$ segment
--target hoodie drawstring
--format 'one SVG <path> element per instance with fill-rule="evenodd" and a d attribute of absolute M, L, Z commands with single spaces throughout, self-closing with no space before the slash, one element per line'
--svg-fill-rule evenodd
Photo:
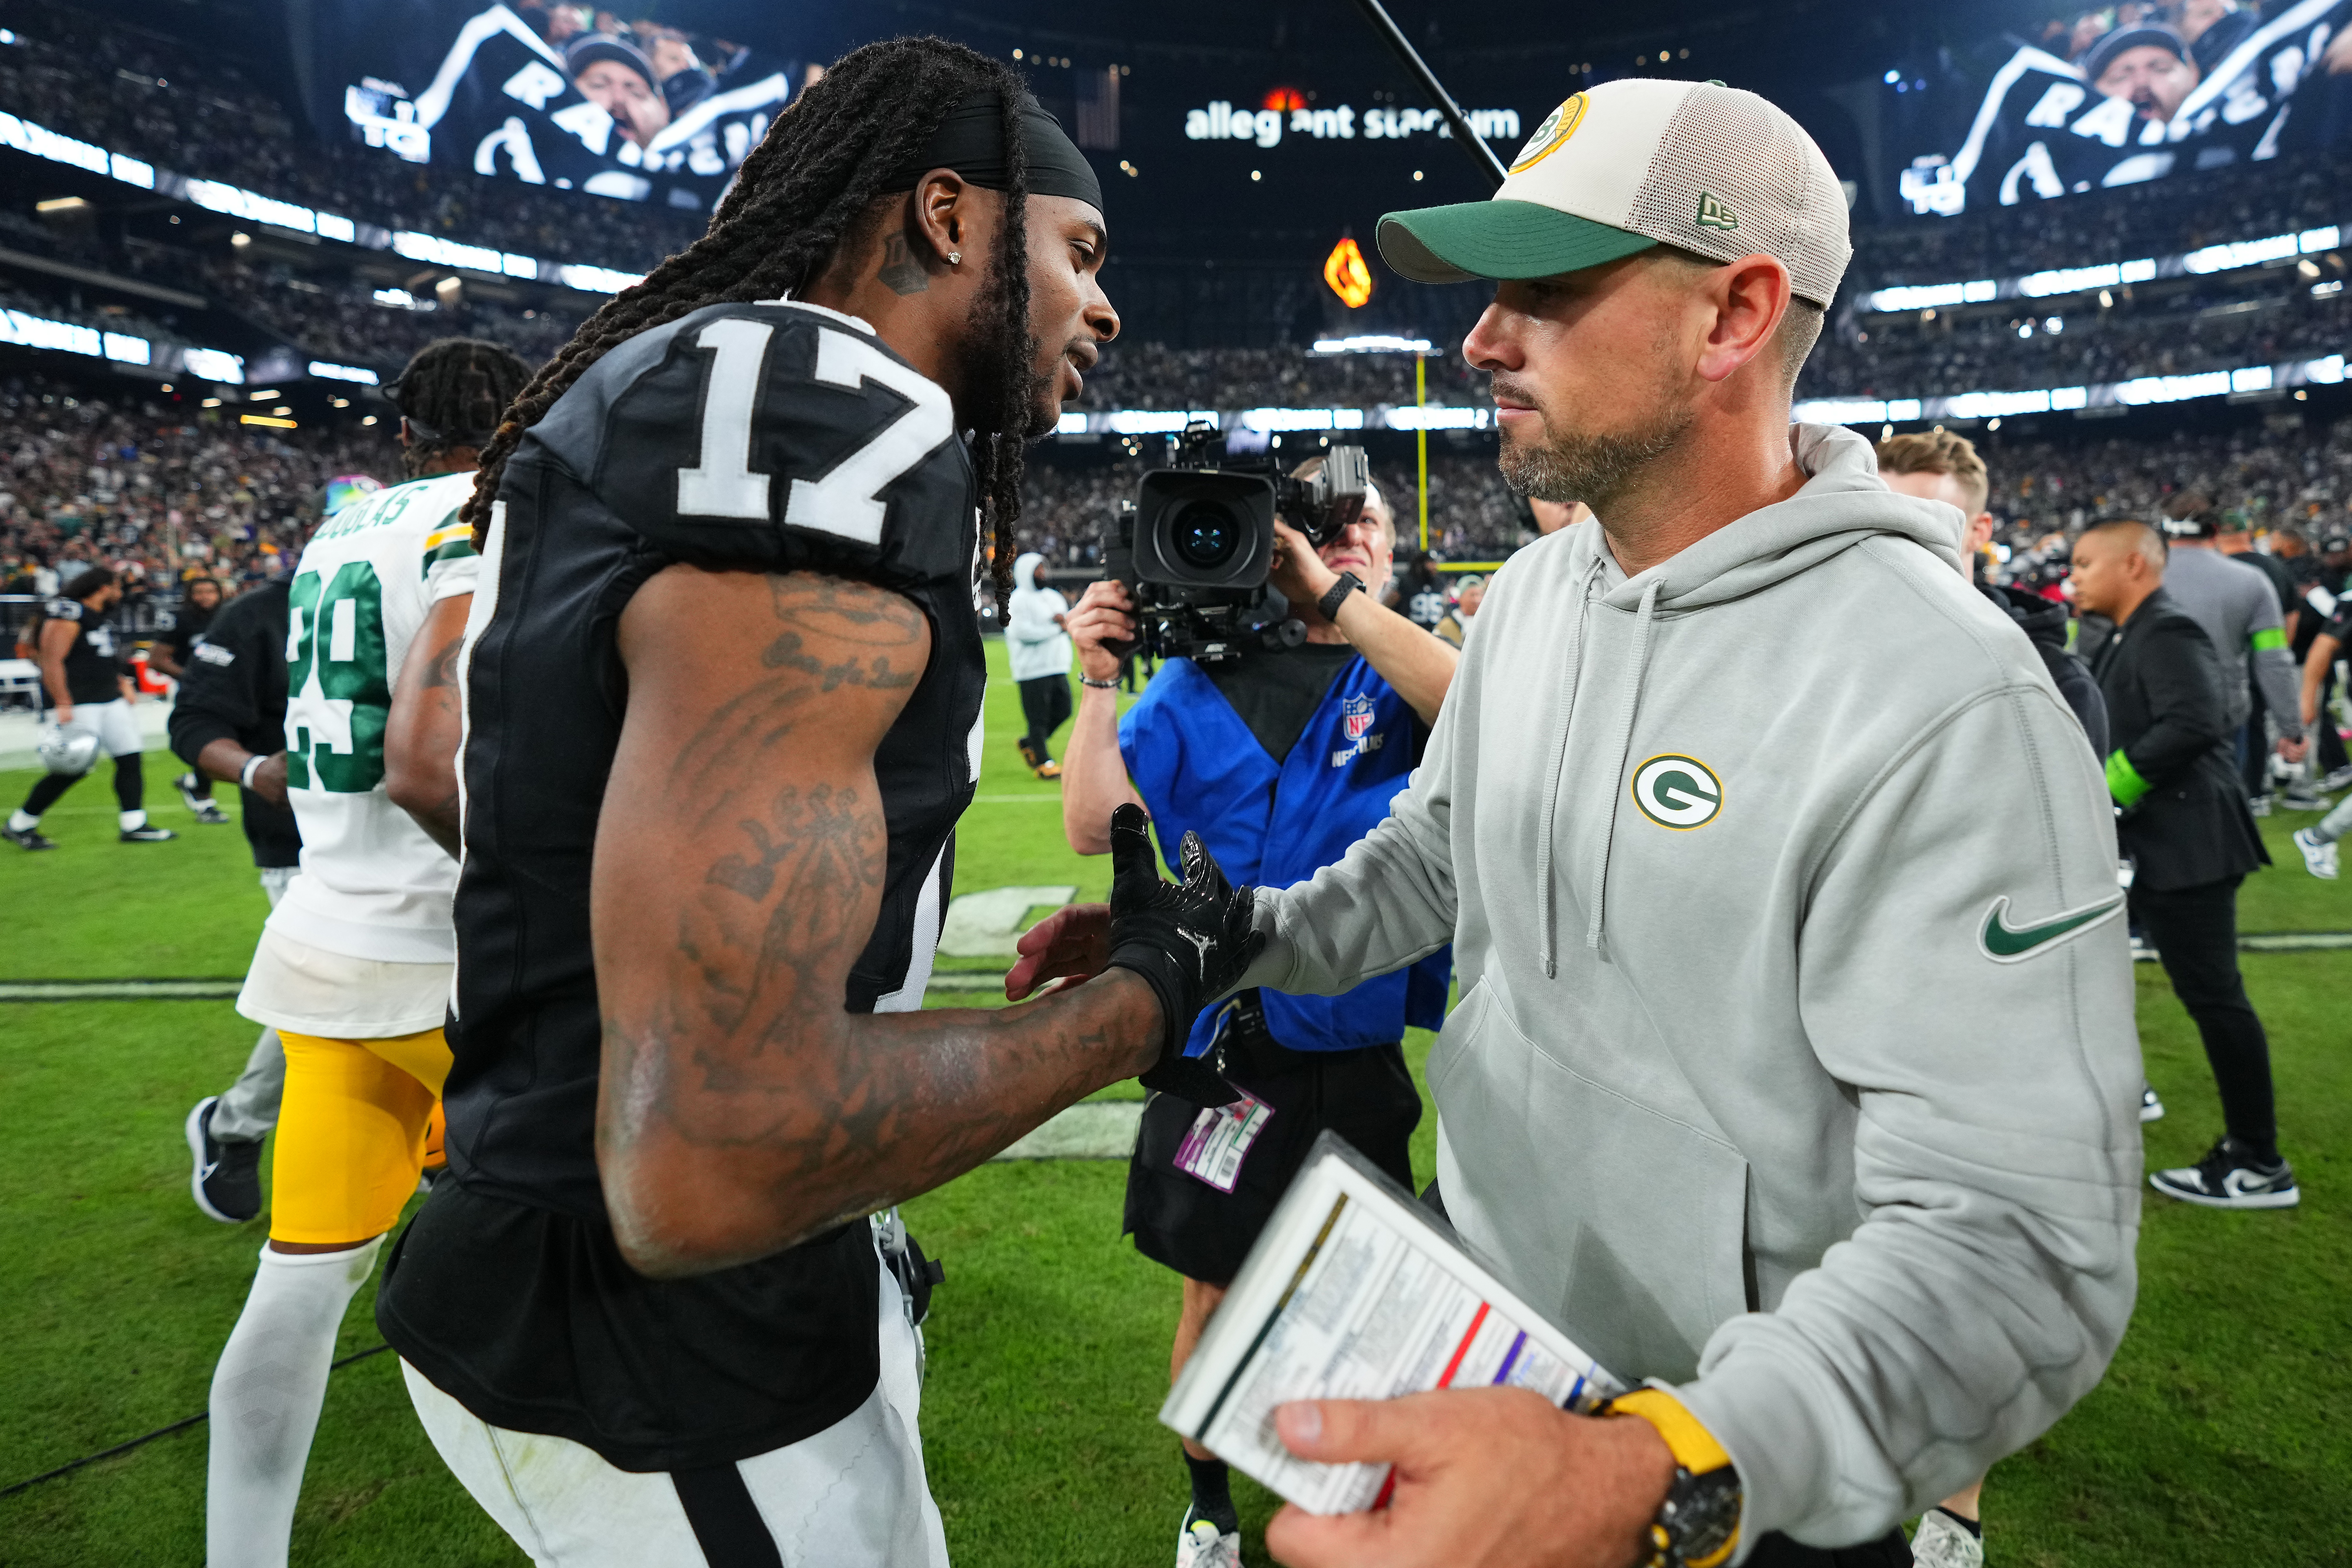
<path fill-rule="evenodd" d="M 1656 603 L 1663 581 L 1654 579 L 1643 591 L 1636 621 L 1634 641 L 1624 685 L 1616 752 L 1618 758 L 1591 898 L 1591 918 L 1586 939 L 1588 948 L 1599 950 L 1603 928 L 1607 877 L 1621 795 L 1626 787 L 1625 774 Z"/>
<path fill-rule="evenodd" d="M 1578 684 L 1581 674 L 1582 654 L 1593 588 L 1603 573 L 1602 563 L 1596 559 L 1587 574 L 1580 591 L 1576 623 L 1570 645 L 1570 662 L 1559 692 L 1553 760 L 1540 820 L 1537 871 L 1538 888 L 1538 936 L 1546 978 L 1557 977 L 1554 905 L 1556 898 L 1552 872 L 1554 829 Z"/>

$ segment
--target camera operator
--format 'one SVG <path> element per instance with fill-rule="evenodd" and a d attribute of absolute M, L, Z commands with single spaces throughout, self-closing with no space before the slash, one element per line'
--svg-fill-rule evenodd
<path fill-rule="evenodd" d="M 1066 620 L 1080 658 L 1083 694 L 1064 761 L 1065 833 L 1078 853 L 1106 853 L 1112 810 L 1137 801 L 1150 810 L 1163 847 L 1196 830 L 1234 880 L 1283 886 L 1309 877 L 1382 820 L 1416 764 L 1456 667 L 1456 651 L 1381 602 L 1395 549 L 1393 517 L 1375 489 L 1368 489 L 1361 516 L 1318 550 L 1298 531 L 1278 522 L 1271 580 L 1307 628 L 1303 646 L 1224 662 L 1170 658 L 1123 720 L 1117 713 L 1119 650 L 1139 635 L 1129 592 L 1116 580 L 1093 583 Z M 1124 1225 L 1142 1252 L 1183 1275 L 1183 1301 L 1171 1355 L 1171 1378 L 1181 1366 L 1318 1133 L 1331 1126 L 1400 1181 L 1412 1182 L 1407 1144 L 1422 1108 L 1400 1047 L 1405 1027 L 1434 1028 L 1444 1019 L 1451 949 L 1329 998 L 1247 991 L 1199 1019 L 1187 1051 L 1221 1052 L 1225 1075 L 1249 1097 L 1215 1112 L 1165 1094 L 1148 1102 L 1129 1180 Z M 1223 1462 L 1187 1440 L 1192 1499 L 1179 1532 L 1180 1568 L 1221 1568 L 1239 1563 L 1238 1526 Z M 1223 1131 L 1239 1146 L 1227 1166 L 1211 1166 L 1195 1152 L 1209 1134 Z"/>

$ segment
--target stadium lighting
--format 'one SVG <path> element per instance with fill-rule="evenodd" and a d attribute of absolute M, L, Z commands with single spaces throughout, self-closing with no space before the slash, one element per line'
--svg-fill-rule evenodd
<path fill-rule="evenodd" d="M 1359 308 L 1370 302 L 1373 293 L 1373 280 L 1365 259 L 1356 241 L 1350 236 L 1343 235 L 1336 244 L 1324 263 L 1320 275 L 1337 297 L 1350 309 Z"/>
<path fill-rule="evenodd" d="M 239 423 L 270 428 L 291 429 L 299 427 L 296 421 L 289 417 L 247 413 L 239 415 Z"/>
<path fill-rule="evenodd" d="M 1427 354 L 1434 351 L 1434 346 L 1429 339 L 1372 334 L 1318 340 L 1313 343 L 1313 352 L 1319 354 L 1375 353 L 1406 353 Z"/>
<path fill-rule="evenodd" d="M 88 210 L 91 204 L 84 198 L 78 196 L 66 196 L 42 200 L 36 204 L 36 211 L 44 214 L 76 213 Z"/>

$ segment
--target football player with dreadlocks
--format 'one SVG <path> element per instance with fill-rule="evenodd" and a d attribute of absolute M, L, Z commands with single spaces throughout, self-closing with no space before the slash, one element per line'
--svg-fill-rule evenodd
<path fill-rule="evenodd" d="M 461 621 L 481 564 L 458 508 L 470 494 L 475 460 L 530 371 L 497 344 L 452 338 L 420 350 L 392 389 L 410 480 L 343 504 L 311 535 L 286 591 L 277 647 L 245 646 L 246 658 L 283 657 L 281 751 L 255 752 L 233 731 L 180 737 L 208 773 L 275 795 L 291 806 L 300 832 L 300 870 L 275 900 L 236 1005 L 282 1047 L 268 1245 L 212 1382 L 206 1529 L 212 1564 L 282 1564 L 341 1317 L 417 1183 L 449 1055 L 443 1033 L 456 950 L 450 910 L 457 867 L 389 795 L 390 751 L 431 725 L 401 724 L 392 678 L 452 604 Z M 254 1174 L 268 1107 L 224 1127 L 207 1100 L 188 1119 L 198 1201 L 218 1218 L 249 1220 L 260 1206 Z M 403 759 L 409 773 L 455 775 L 456 734 L 448 733 L 436 757 Z M 246 1076 L 267 1078 L 267 1034 Z M 280 738 L 274 714 L 255 738 Z"/>
<path fill-rule="evenodd" d="M 1098 977 L 1005 1010 L 919 1010 L 951 879 L 953 830 L 979 772 L 984 667 L 973 593 L 988 529 L 1000 604 L 1008 587 L 1024 442 L 1046 433 L 1118 322 L 1098 283 L 1107 238 L 1097 176 L 1009 67 L 936 38 L 877 43 L 847 56 L 777 119 L 700 240 L 604 307 L 523 393 L 489 448 L 472 507 L 487 559 L 459 664 L 466 727 L 448 1171 L 397 1245 L 377 1312 L 432 1440 L 470 1492 L 539 1563 L 941 1563 L 946 1549 L 918 1442 L 919 1322 L 931 1276 L 887 1209 L 972 1167 L 1092 1090 L 1135 1073 L 1216 1100 L 1233 1093 L 1180 1052 L 1194 1014 L 1247 962 L 1249 904 L 1188 839 L 1181 887 L 1160 881 L 1140 810 L 1125 808 Z"/>

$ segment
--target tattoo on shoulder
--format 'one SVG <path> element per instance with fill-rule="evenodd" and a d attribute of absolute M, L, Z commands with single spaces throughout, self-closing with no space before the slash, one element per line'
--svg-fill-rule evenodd
<path fill-rule="evenodd" d="M 788 669 L 818 677 L 821 690 L 829 693 L 845 685 L 887 690 L 910 689 L 922 674 L 922 647 L 928 627 L 923 612 L 899 595 L 862 584 L 805 574 L 770 577 L 773 613 L 784 627 L 762 651 L 761 664 L 770 669 Z M 830 643 L 852 643 L 858 651 L 829 663 L 808 651 L 811 633 Z"/>
<path fill-rule="evenodd" d="M 879 280 L 898 295 L 905 296 L 925 291 L 929 288 L 928 275 L 920 261 L 913 256 L 903 234 L 894 234 L 887 236 L 885 243 L 883 262 L 877 275 Z"/>

